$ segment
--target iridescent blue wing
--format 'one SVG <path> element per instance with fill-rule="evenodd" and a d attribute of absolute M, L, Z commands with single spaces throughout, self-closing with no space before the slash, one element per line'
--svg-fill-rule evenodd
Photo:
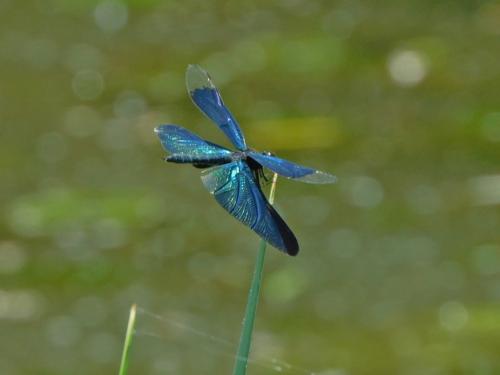
<path fill-rule="evenodd" d="M 223 147 L 207 141 L 199 137 L 185 129 L 179 126 L 173 125 L 161 125 L 155 128 L 155 132 L 158 136 L 163 147 L 171 154 L 166 160 L 182 163 L 196 163 L 211 162 L 213 163 L 218 161 L 222 163 L 223 161 L 227 162 L 231 161 L 231 151 Z"/>
<path fill-rule="evenodd" d="M 206 116 L 216 123 L 238 150 L 245 151 L 247 148 L 244 137 L 238 124 L 228 109 L 224 104 L 221 96 L 218 90 L 214 85 L 207 72 L 197 65 L 189 65 L 186 72 L 186 83 L 189 94 L 193 101 Z"/>
<path fill-rule="evenodd" d="M 267 155 L 252 151 L 249 151 L 249 156 L 260 164 L 278 174 L 285 177 L 308 183 L 320 184 L 333 183 L 336 181 L 336 177 L 333 175 L 310 168 L 302 166 L 280 158 L 273 156 Z"/>
<path fill-rule="evenodd" d="M 269 203 L 262 192 L 246 162 L 240 160 L 219 166 L 213 167 L 202 172 L 202 181 L 204 185 L 215 198 L 219 204 L 238 220 L 248 226 L 269 243 L 273 246 L 291 255 L 296 255 L 299 249 L 297 241 L 294 235 L 283 220 Z"/>

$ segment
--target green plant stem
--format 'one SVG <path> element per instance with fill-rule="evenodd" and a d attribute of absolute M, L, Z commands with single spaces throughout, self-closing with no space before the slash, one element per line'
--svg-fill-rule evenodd
<path fill-rule="evenodd" d="M 247 367 L 249 354 L 251 345 L 252 335 L 261 284 L 264 263 L 266 248 L 266 241 L 261 239 L 258 252 L 254 271 L 249 292 L 246 310 L 245 311 L 240 338 L 233 375 L 245 375 Z M 277 179 L 277 174 L 274 174 L 269 196 L 269 203 L 273 205 Z"/>
<path fill-rule="evenodd" d="M 119 375 L 126 375 L 128 367 L 130 350 L 132 344 L 132 340 L 135 329 L 136 313 L 137 306 L 134 303 L 131 307 L 129 317 L 126 334 L 124 344 L 120 366 Z"/>

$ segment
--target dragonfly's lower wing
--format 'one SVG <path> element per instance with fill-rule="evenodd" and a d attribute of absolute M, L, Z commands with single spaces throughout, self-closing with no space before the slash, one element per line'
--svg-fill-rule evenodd
<path fill-rule="evenodd" d="M 269 203 L 256 182 L 248 165 L 243 161 L 235 161 L 224 165 L 213 167 L 202 172 L 202 181 L 204 185 L 214 196 L 218 203 L 232 215 L 253 230 L 273 246 L 291 255 L 296 255 L 299 249 L 297 241 L 294 235 L 283 220 Z"/>
<path fill-rule="evenodd" d="M 230 161 L 231 151 L 223 147 L 207 141 L 179 126 L 173 125 L 161 125 L 154 129 L 158 136 L 163 147 L 171 154 L 166 160 L 182 163 L 201 163 L 216 164 L 217 161 L 221 163 Z"/>
<path fill-rule="evenodd" d="M 257 152 L 252 151 L 249 152 L 249 156 L 260 164 L 278 174 L 282 176 L 304 182 L 319 184 L 334 183 L 336 180 L 336 176 L 307 167 L 302 166 L 280 158 L 274 156 L 262 154 Z"/>

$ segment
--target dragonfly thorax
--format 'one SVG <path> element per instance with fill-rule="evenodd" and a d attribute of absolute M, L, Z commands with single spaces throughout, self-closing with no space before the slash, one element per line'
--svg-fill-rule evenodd
<path fill-rule="evenodd" d="M 233 161 L 246 160 L 248 156 L 246 152 L 242 151 L 236 151 L 231 154 L 231 158 Z"/>
<path fill-rule="evenodd" d="M 232 159 L 235 160 L 244 160 L 249 156 L 249 152 L 255 152 L 259 153 L 263 155 L 270 156 L 274 156 L 276 155 L 271 152 L 267 151 L 261 152 L 259 152 L 253 149 L 249 149 L 245 151 L 236 151 L 232 152 Z"/>

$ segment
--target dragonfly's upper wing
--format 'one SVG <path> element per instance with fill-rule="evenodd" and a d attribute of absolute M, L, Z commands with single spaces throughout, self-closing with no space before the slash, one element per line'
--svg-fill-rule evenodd
<path fill-rule="evenodd" d="M 251 151 L 249 152 L 249 156 L 265 167 L 282 176 L 304 182 L 319 184 L 334 183 L 337 178 L 333 175 L 310 168 L 302 166 L 280 158 Z"/>
<path fill-rule="evenodd" d="M 161 125 L 155 128 L 155 132 L 158 136 L 163 147 L 172 154 L 169 159 L 179 162 L 191 163 L 224 160 L 230 161 L 231 151 L 213 143 L 207 141 L 179 126 L 173 125 Z"/>
<path fill-rule="evenodd" d="M 228 109 L 224 104 L 221 96 L 218 90 L 214 85 L 207 72 L 197 65 L 189 65 L 186 72 L 186 83 L 189 94 L 193 101 L 204 114 L 217 124 L 234 145 L 238 149 L 242 151 L 247 149 L 244 137 L 238 124 Z"/>
<path fill-rule="evenodd" d="M 273 246 L 291 255 L 296 255 L 299 249 L 297 241 L 294 235 L 283 220 L 269 203 L 256 182 L 249 167 L 245 162 L 240 160 L 220 166 L 213 167 L 202 172 L 202 181 L 204 185 L 214 196 L 218 203 L 232 215 L 253 230 Z"/>

